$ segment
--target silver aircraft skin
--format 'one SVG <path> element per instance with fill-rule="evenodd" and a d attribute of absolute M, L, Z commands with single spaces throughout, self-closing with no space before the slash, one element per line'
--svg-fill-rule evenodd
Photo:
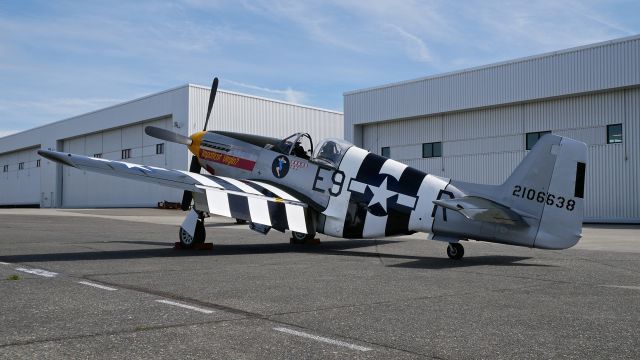
<path fill-rule="evenodd" d="M 465 251 L 459 241 L 468 239 L 545 249 L 566 249 L 576 244 L 581 236 L 584 207 L 584 186 L 587 152 L 585 144 L 572 139 L 552 134 L 544 135 L 502 185 L 473 184 L 427 174 L 397 161 L 370 152 L 339 139 L 326 139 L 315 145 L 307 133 L 297 133 L 283 139 L 220 131 L 202 131 L 187 137 L 160 128 L 148 127 L 144 130 L 151 136 L 186 145 L 194 155 L 190 171 L 174 170 L 46 150 L 37 151 L 43 157 L 75 168 L 165 185 L 185 190 L 182 210 L 190 210 L 179 230 L 179 239 L 184 248 L 205 241 L 204 219 L 212 214 L 248 221 L 251 229 L 266 234 L 269 230 L 292 231 L 294 240 L 302 241 L 312 239 L 317 232 L 342 239 L 376 238 L 421 232 L 429 234 L 428 238 L 448 242 L 447 253 L 451 259 L 461 259 Z M 217 86 L 216 78 L 209 105 L 208 119 Z M 209 174 L 201 174 L 202 167 Z"/>
<path fill-rule="evenodd" d="M 431 233 L 430 238 L 456 244 L 461 240 L 470 239 L 547 249 L 563 249 L 575 245 L 580 240 L 584 205 L 583 195 L 586 148 L 584 144 L 568 138 L 550 134 L 542 137 L 503 185 L 484 185 L 467 183 L 430 175 L 394 160 L 377 155 L 338 139 L 326 139 L 313 149 L 311 141 L 304 151 L 295 150 L 301 139 L 311 139 L 307 134 L 298 133 L 282 140 L 251 135 L 208 130 L 192 135 L 193 142 L 189 147 L 200 163 L 211 175 L 199 174 L 44 150 L 38 152 L 44 157 L 76 168 L 158 183 L 194 192 L 194 204 L 182 229 L 193 237 L 196 221 L 211 213 L 249 221 L 265 234 L 269 227 L 282 231 L 289 229 L 297 233 L 313 236 L 315 232 L 342 238 L 375 238 L 419 232 Z M 275 205 L 284 205 L 284 211 L 278 211 Z"/>

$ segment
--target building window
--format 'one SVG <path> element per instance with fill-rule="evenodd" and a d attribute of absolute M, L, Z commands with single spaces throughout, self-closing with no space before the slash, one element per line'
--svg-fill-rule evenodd
<path fill-rule="evenodd" d="M 131 149 L 123 149 L 121 158 L 123 159 L 127 159 L 131 157 Z"/>
<path fill-rule="evenodd" d="M 24 162 L 20 162 L 18 165 L 18 170 L 23 170 L 24 168 Z"/>
<path fill-rule="evenodd" d="M 9 166 L 10 165 L 4 165 L 3 168 L 3 172 L 8 172 Z"/>
<path fill-rule="evenodd" d="M 36 161 L 36 167 L 40 167 L 41 165 L 41 161 L 42 160 L 38 159 Z"/>
<path fill-rule="evenodd" d="M 607 126 L 607 144 L 620 143 L 622 143 L 622 124 L 613 124 Z"/>
<path fill-rule="evenodd" d="M 441 142 L 434 142 L 432 143 L 423 143 L 422 146 L 422 157 L 424 158 L 441 157 L 442 155 L 442 146 Z"/>
<path fill-rule="evenodd" d="M 164 152 L 164 143 L 160 143 L 162 144 L 156 144 L 156 154 L 163 154 Z"/>
<path fill-rule="evenodd" d="M 102 153 L 97 153 L 92 156 L 95 158 L 102 158 Z"/>
<path fill-rule="evenodd" d="M 390 147 L 382 147 L 381 150 L 381 155 L 385 157 L 390 158 Z"/>
<path fill-rule="evenodd" d="M 526 136 L 526 150 L 531 150 L 538 140 L 543 136 L 547 134 L 551 133 L 551 131 L 542 131 L 540 132 L 535 132 L 527 133 Z"/>

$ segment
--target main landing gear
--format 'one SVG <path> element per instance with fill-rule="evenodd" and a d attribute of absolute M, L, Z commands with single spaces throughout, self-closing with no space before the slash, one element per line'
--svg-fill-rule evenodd
<path fill-rule="evenodd" d="M 290 240 L 290 244 L 318 244 L 320 243 L 319 239 L 316 238 L 316 233 L 311 233 L 307 234 L 293 231 L 291 232 L 292 236 Z"/>
<path fill-rule="evenodd" d="M 464 247 L 459 243 L 449 243 L 448 247 L 447 248 L 447 255 L 452 259 L 457 260 L 461 259 L 464 255 Z"/>
<path fill-rule="evenodd" d="M 206 233 L 204 225 L 204 213 L 193 210 L 190 211 L 180 227 L 179 232 L 179 236 L 180 246 L 185 249 L 189 249 L 200 244 L 203 244 L 206 238 Z"/>

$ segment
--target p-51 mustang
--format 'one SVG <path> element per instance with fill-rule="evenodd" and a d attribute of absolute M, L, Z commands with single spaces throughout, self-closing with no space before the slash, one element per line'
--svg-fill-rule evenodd
<path fill-rule="evenodd" d="M 59 152 L 42 150 L 37 152 L 43 157 L 75 168 L 160 184 L 184 190 L 183 210 L 190 210 L 179 230 L 179 239 L 184 248 L 205 241 L 204 219 L 212 214 L 248 221 L 250 228 L 265 234 L 272 228 L 279 231 L 291 230 L 294 238 L 300 241 L 312 238 L 318 233 L 349 239 L 373 238 L 421 232 L 429 233 L 430 239 L 448 242 L 447 255 L 454 259 L 461 259 L 465 251 L 459 241 L 469 239 L 546 249 L 564 249 L 575 245 L 581 236 L 586 155 L 586 145 L 571 139 L 550 134 L 541 138 L 508 179 L 501 185 L 485 185 L 468 183 L 430 175 L 401 163 L 369 152 L 340 139 L 327 139 L 315 145 L 307 133 L 296 133 L 284 139 L 220 131 L 206 131 L 217 88 L 217 77 L 213 83 L 204 130 L 187 137 L 167 130 L 148 126 L 145 131 L 149 136 L 186 145 L 193 154 L 190 171 L 174 170 Z M 211 174 L 200 174 L 202 167 Z"/>

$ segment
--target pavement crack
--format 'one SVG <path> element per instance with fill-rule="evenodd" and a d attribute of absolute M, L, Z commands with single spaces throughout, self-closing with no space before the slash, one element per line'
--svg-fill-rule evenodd
<path fill-rule="evenodd" d="M 214 320 L 208 321 L 178 324 L 157 325 L 151 326 L 139 326 L 133 329 L 127 329 L 92 333 L 88 334 L 83 334 L 55 337 L 49 337 L 20 341 L 4 344 L 0 344 L 0 349 L 3 348 L 15 346 L 21 346 L 41 343 L 61 341 L 74 340 L 98 337 L 103 336 L 107 336 L 129 334 L 140 332 L 174 328 L 194 326 L 197 325 L 202 325 L 235 321 L 239 319 L 224 319 L 222 320 Z"/>
<path fill-rule="evenodd" d="M 174 294 L 169 292 L 150 289 L 139 286 L 118 283 L 95 279 L 93 275 L 82 276 L 83 279 L 90 280 L 101 284 L 113 286 L 138 292 L 157 296 L 169 299 L 187 302 L 191 304 L 198 305 L 247 317 L 251 318 L 266 319 L 265 315 L 253 312 L 243 310 L 223 305 L 202 301 L 184 296 Z"/>

